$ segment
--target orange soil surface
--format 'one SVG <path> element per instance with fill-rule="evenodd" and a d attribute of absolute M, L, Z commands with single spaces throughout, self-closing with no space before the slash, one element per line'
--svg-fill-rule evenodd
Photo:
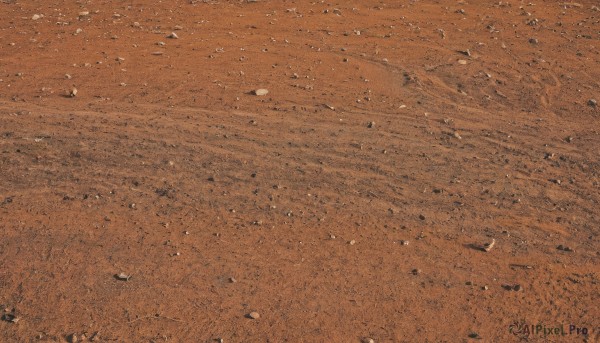
<path fill-rule="evenodd" d="M 0 1 L 0 250 L 0 341 L 226 342 L 424 342 L 599 341 L 600 110 L 600 13 L 597 2 L 515 1 L 149 1 L 27 1 Z M 564 328 L 566 336 L 523 331 L 533 325 Z M 269 94 L 257 97 L 252 90 L 266 88 Z"/>

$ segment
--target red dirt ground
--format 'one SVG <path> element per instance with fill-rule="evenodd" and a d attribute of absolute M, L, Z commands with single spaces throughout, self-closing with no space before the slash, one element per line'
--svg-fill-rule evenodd
<path fill-rule="evenodd" d="M 0 5 L 0 184 L 0 341 L 229 342 L 424 342 L 599 341 L 600 247 L 600 107 L 591 100 L 600 100 L 600 12 L 592 0 L 567 3 L 552 1 L 257 1 L 4 1 Z M 565 328 L 566 336 L 518 332 L 522 324 Z M 259 87 L 270 90 L 266 97 L 250 94 Z M 496 244 L 488 253 L 479 248 L 494 239 Z M 121 272 L 131 276 L 127 282 L 114 277 Z M 581 329 L 569 334 L 569 324 Z M 258 320 L 246 317 L 255 310 Z M 518 284 L 520 291 L 505 289 Z M 166 38 L 173 31 L 179 39 Z"/>

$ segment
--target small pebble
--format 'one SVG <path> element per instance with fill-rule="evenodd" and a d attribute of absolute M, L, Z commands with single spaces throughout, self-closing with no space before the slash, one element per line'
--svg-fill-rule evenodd
<path fill-rule="evenodd" d="M 266 89 L 264 89 L 260 88 L 262 89 L 257 89 L 252 92 L 254 95 L 259 96 L 263 96 L 268 94 L 270 92 Z"/>
<path fill-rule="evenodd" d="M 2 316 L 2 320 L 16 324 L 17 323 L 20 321 L 20 318 L 15 315 L 11 313 L 7 313 Z M 5 309 L 5 312 L 9 311 L 9 309 Z"/>
<path fill-rule="evenodd" d="M 558 246 L 557 249 L 560 250 L 567 252 L 571 252 L 575 251 L 571 248 L 567 246 L 565 246 L 561 244 L 561 245 Z"/>
<path fill-rule="evenodd" d="M 173 32 L 167 36 L 165 37 L 168 38 L 173 39 L 177 39 L 179 38 L 177 34 L 174 32 Z"/>
<path fill-rule="evenodd" d="M 487 252 L 491 251 L 491 250 L 494 246 L 496 242 L 495 239 L 492 239 L 492 241 L 488 243 L 485 243 L 482 248 L 483 250 L 483 251 Z"/>
<path fill-rule="evenodd" d="M 591 99 L 588 101 L 588 105 L 595 108 L 596 106 L 597 108 L 597 100 L 593 99 Z"/>
<path fill-rule="evenodd" d="M 122 272 L 114 276 L 119 280 L 124 281 L 129 281 L 129 280 L 131 277 L 131 275 L 126 274 Z"/>
<path fill-rule="evenodd" d="M 252 319 L 256 319 L 260 318 L 260 314 L 257 312 L 252 312 L 248 314 L 248 317 Z"/>

